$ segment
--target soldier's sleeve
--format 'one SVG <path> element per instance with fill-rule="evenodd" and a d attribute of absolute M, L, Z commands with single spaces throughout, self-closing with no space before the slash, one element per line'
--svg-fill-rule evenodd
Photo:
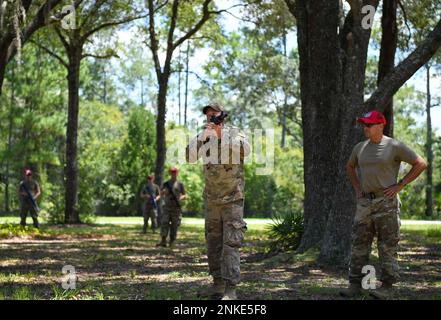
<path fill-rule="evenodd" d="M 349 158 L 348 163 L 354 167 L 358 165 L 358 155 L 357 157 L 358 151 L 358 145 L 359 147 L 358 143 L 353 149 Z"/>
<path fill-rule="evenodd" d="M 418 156 L 415 152 L 403 143 L 398 141 L 396 142 L 395 148 L 396 156 L 396 160 L 401 161 L 403 161 L 410 164 L 414 163 Z"/>
<path fill-rule="evenodd" d="M 240 132 L 232 138 L 232 148 L 233 152 L 236 150 L 240 150 L 240 159 L 242 160 L 247 156 L 250 154 L 251 147 L 247 137 L 244 133 Z"/>
<path fill-rule="evenodd" d="M 186 150 L 186 161 L 190 163 L 193 163 L 197 161 L 199 157 L 199 150 L 203 144 L 202 138 L 203 134 L 204 133 L 200 133 L 197 137 L 190 141 L 189 145 L 187 145 Z"/>

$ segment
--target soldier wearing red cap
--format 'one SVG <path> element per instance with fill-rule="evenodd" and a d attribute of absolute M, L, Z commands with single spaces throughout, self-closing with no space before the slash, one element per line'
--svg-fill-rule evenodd
<path fill-rule="evenodd" d="M 147 183 L 141 191 L 140 197 L 145 200 L 143 207 L 143 219 L 144 217 L 143 233 L 147 232 L 149 218 L 151 221 L 151 227 L 153 232 L 156 232 L 157 225 L 158 207 L 158 202 L 160 198 L 160 193 L 159 186 L 153 183 L 153 175 L 149 175 L 147 179 Z"/>
<path fill-rule="evenodd" d="M 20 203 L 20 216 L 21 218 L 20 225 L 25 226 L 28 213 L 31 215 L 33 222 L 34 227 L 39 228 L 38 215 L 38 207 L 36 206 L 36 202 L 41 193 L 40 187 L 37 181 L 33 180 L 32 175 L 32 171 L 28 168 L 25 172 L 25 178 L 21 181 L 19 185 L 18 192 Z M 32 197 L 33 201 L 29 198 Z"/>
<path fill-rule="evenodd" d="M 181 201 L 185 200 L 187 197 L 183 183 L 177 180 L 178 173 L 178 169 L 174 167 L 170 168 L 171 179 L 165 182 L 161 187 L 161 197 L 163 200 L 161 223 L 161 241 L 156 245 L 159 246 L 166 247 L 167 243 L 166 242 L 168 234 L 170 234 L 169 246 L 172 247 L 177 237 L 177 230 L 181 223 L 182 215 Z"/>
<path fill-rule="evenodd" d="M 356 119 L 363 125 L 364 133 L 367 139 L 359 143 L 354 147 L 346 167 L 347 173 L 357 196 L 357 208 L 354 220 L 352 236 L 352 248 L 349 273 L 349 288 L 341 291 L 341 296 L 352 297 L 358 295 L 361 291 L 361 283 L 364 276 L 361 269 L 368 264 L 373 238 L 377 236 L 378 251 L 381 270 L 381 279 L 382 285 L 379 289 L 368 291 L 373 296 L 380 299 L 387 298 L 391 293 L 393 284 L 399 280 L 399 270 L 397 260 L 397 250 L 398 246 L 400 221 L 399 217 L 400 205 L 398 194 L 405 186 L 417 178 L 427 166 L 424 160 L 407 146 L 400 142 L 383 134 L 386 119 L 381 112 L 374 110 Z M 397 181 L 401 162 L 409 163 L 413 168 L 401 179 Z M 359 177 L 356 173 L 359 168 Z"/>
<path fill-rule="evenodd" d="M 186 150 L 187 159 L 191 164 L 201 157 L 203 161 L 205 181 L 204 199 L 206 212 L 205 223 L 205 229 L 209 270 L 210 274 L 213 278 L 213 285 L 207 290 L 199 290 L 198 295 L 217 299 L 232 300 L 237 298 L 236 287 L 240 281 L 240 249 L 243 243 L 246 224 L 243 219 L 244 203 L 244 158 L 250 153 L 250 147 L 246 135 L 236 127 L 225 125 L 223 120 L 226 114 L 221 106 L 215 102 L 203 107 L 202 113 L 207 117 L 207 123 L 204 131 L 191 141 Z"/>

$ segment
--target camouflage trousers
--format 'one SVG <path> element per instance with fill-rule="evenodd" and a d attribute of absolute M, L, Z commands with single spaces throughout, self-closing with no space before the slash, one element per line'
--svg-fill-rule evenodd
<path fill-rule="evenodd" d="M 20 225 L 25 226 L 26 224 L 26 219 L 29 212 L 32 218 L 34 227 L 38 227 L 39 226 L 38 219 L 38 214 L 32 205 L 26 201 L 24 201 L 21 203 L 20 212 L 20 219 L 21 217 Z"/>
<path fill-rule="evenodd" d="M 394 283 L 399 280 L 399 269 L 397 261 L 397 254 L 399 238 L 400 218 L 399 219 L 400 207 L 398 198 L 391 199 L 383 197 L 375 199 L 361 198 L 357 200 L 357 208 L 353 226 L 352 239 L 352 249 L 349 274 L 349 282 L 360 282 L 366 274 L 362 274 L 362 268 L 369 263 L 371 248 L 374 236 L 377 236 L 377 244 L 381 274 L 379 278 L 382 282 Z"/>
<path fill-rule="evenodd" d="M 151 221 L 151 228 L 152 230 L 156 230 L 157 226 L 157 211 L 154 207 L 145 205 L 143 208 L 143 214 L 144 222 L 143 231 L 146 232 L 148 227 L 148 222 L 150 218 Z"/>
<path fill-rule="evenodd" d="M 181 211 L 179 208 L 169 207 L 162 207 L 161 226 L 161 237 L 167 237 L 170 232 L 170 241 L 175 241 L 177 237 L 177 230 L 181 223 L 182 216 L 181 215 Z"/>
<path fill-rule="evenodd" d="M 237 284 L 240 280 L 240 254 L 239 250 L 243 243 L 246 224 L 243 220 L 243 200 L 239 200 L 231 203 L 223 204 L 212 204 L 206 201 L 205 235 L 208 249 L 207 253 L 208 257 L 209 273 L 215 278 L 222 278 L 228 281 L 232 284 Z"/>

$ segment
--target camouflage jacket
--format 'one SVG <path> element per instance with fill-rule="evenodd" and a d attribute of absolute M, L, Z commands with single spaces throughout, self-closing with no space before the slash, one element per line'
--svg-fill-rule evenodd
<path fill-rule="evenodd" d="M 202 142 L 202 132 L 187 145 L 187 161 L 194 162 L 201 157 L 204 167 L 205 185 L 204 198 L 212 203 L 223 204 L 239 200 L 244 198 L 244 159 L 250 152 L 250 145 L 245 134 L 240 131 L 238 127 L 225 126 L 222 130 L 222 134 L 221 138 L 211 137 Z"/>

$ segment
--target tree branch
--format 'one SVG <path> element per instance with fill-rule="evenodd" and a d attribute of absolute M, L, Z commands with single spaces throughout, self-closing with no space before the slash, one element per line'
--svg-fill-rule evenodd
<path fill-rule="evenodd" d="M 408 30 L 408 36 L 406 40 L 406 47 L 409 47 L 409 43 L 411 38 L 411 30 L 408 24 L 408 20 L 406 11 L 401 1 L 399 0 L 397 2 L 403 14 L 404 21 L 406 26 Z"/>
<path fill-rule="evenodd" d="M 33 40 L 30 40 L 28 41 L 34 44 L 45 51 L 50 55 L 57 59 L 62 65 L 68 69 L 68 63 L 61 57 L 57 54 L 51 50 L 45 47 Z"/>
<path fill-rule="evenodd" d="M 128 17 L 124 19 L 116 21 L 107 22 L 102 24 L 95 28 L 85 33 L 81 38 L 84 43 L 92 34 L 93 34 L 105 28 L 119 25 L 123 24 L 139 19 L 147 17 L 147 15 L 142 15 L 140 16 Z"/>
<path fill-rule="evenodd" d="M 364 107 L 367 111 L 376 108 L 382 110 L 391 99 L 393 96 L 406 81 L 420 68 L 431 59 L 431 58 L 441 46 L 441 21 L 440 19 L 434 29 L 422 43 L 405 59 L 390 72 L 386 76 L 380 83 L 377 89 L 367 101 L 365 102 Z"/>
<path fill-rule="evenodd" d="M 160 81 L 161 75 L 161 67 L 158 55 L 158 41 L 156 37 L 156 34 L 154 20 L 154 14 L 155 12 L 153 4 L 153 0 L 148 0 L 149 20 L 149 28 L 150 44 L 149 46 L 151 50 L 153 58 L 158 81 Z"/>
<path fill-rule="evenodd" d="M 55 26 L 55 31 L 57 34 L 61 42 L 66 50 L 69 51 L 70 46 L 67 40 L 66 39 L 62 34 L 59 28 L 57 27 L 59 26 Z"/>
<path fill-rule="evenodd" d="M 208 9 L 209 3 L 210 5 L 211 0 L 205 0 L 203 4 L 203 11 L 202 9 L 203 14 L 201 18 L 192 29 L 189 30 L 186 34 L 176 41 L 176 42 L 173 46 L 173 50 L 179 46 L 185 41 L 195 34 L 203 25 L 206 21 L 210 18 L 210 11 Z M 211 12 L 211 13 L 215 13 L 213 12 Z"/>
<path fill-rule="evenodd" d="M 170 26 L 167 38 L 167 44 L 166 57 L 164 65 L 164 73 L 169 73 L 169 71 L 172 55 L 175 48 L 173 44 L 173 37 L 178 17 L 178 10 L 179 2 L 178 0 L 174 0 L 172 6 L 172 12 Z"/>
<path fill-rule="evenodd" d="M 48 22 L 48 16 L 51 10 L 59 4 L 62 0 L 48 0 L 40 7 L 34 18 L 27 28 L 22 32 L 23 36 L 23 43 L 26 43 L 37 30 L 45 26 Z M 6 60 L 9 63 L 16 53 L 16 46 L 14 41 L 10 45 L 9 51 Z M 54 19 L 49 23 L 53 23 L 57 22 L 66 16 L 69 13 L 59 13 L 54 15 Z M 76 0 L 74 4 L 75 8 L 79 6 L 83 0 Z"/>
<path fill-rule="evenodd" d="M 115 52 L 111 52 L 104 55 L 98 55 L 87 53 L 82 55 L 81 58 L 82 59 L 88 57 L 92 57 L 96 59 L 108 59 L 112 57 L 119 58 L 120 58 Z"/>

